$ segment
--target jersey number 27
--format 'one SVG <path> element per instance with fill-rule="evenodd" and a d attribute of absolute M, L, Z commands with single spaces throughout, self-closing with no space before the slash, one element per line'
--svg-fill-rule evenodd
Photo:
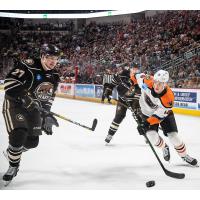
<path fill-rule="evenodd" d="M 11 74 L 18 77 L 19 78 L 21 78 L 24 74 L 25 72 L 24 71 L 19 69 L 14 69 L 16 70 L 11 73 Z"/>

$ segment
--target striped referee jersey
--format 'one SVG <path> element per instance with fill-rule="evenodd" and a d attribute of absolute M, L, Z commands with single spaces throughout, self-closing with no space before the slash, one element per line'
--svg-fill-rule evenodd
<path fill-rule="evenodd" d="M 103 85 L 106 83 L 112 83 L 112 81 L 113 75 L 107 74 L 106 73 L 103 77 Z"/>

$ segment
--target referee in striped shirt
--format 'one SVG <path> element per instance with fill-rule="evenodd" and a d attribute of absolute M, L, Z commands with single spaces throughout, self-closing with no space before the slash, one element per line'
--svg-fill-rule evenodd
<path fill-rule="evenodd" d="M 112 95 L 112 92 L 109 88 L 109 86 L 112 81 L 113 76 L 111 72 L 112 71 L 108 69 L 107 68 L 103 77 L 103 92 L 101 100 L 101 101 L 103 104 L 106 97 L 108 99 L 108 103 L 112 103 L 109 101 L 111 100 L 110 95 Z"/>

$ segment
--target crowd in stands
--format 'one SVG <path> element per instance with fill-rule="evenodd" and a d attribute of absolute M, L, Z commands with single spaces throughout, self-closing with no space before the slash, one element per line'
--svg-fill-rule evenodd
<path fill-rule="evenodd" d="M 169 69 L 170 77 L 170 81 L 169 83 L 171 87 L 176 88 L 190 88 L 199 89 L 200 87 L 200 57 L 198 56 L 194 56 L 192 59 L 185 62 L 181 65 L 177 67 Z"/>
<path fill-rule="evenodd" d="M 155 16 L 142 19 L 133 20 L 129 23 L 122 22 L 114 23 L 107 23 L 97 24 L 93 22 L 87 25 L 82 26 L 78 31 L 74 31 L 74 26 L 72 22 L 66 24 L 61 26 L 53 24 L 30 25 L 24 24 L 21 20 L 13 25 L 12 23 L 13 30 L 10 35 L 0 32 L 0 64 L 0 71 L 2 66 L 12 66 L 14 61 L 9 61 L 16 57 L 25 58 L 28 56 L 38 56 L 39 47 L 45 43 L 51 43 L 56 45 L 62 50 L 63 54 L 59 66 L 62 80 L 66 82 L 74 82 L 74 69 L 76 65 L 79 69 L 79 73 L 77 79 L 78 83 L 88 83 L 101 84 L 103 74 L 105 69 L 109 69 L 114 73 L 120 70 L 120 66 L 124 63 L 138 63 L 142 71 L 146 71 L 151 72 L 156 70 L 162 68 L 163 64 L 179 57 L 189 50 L 200 46 L 200 11 L 169 11 L 157 14 Z M 169 68 L 170 76 L 170 85 L 173 87 L 196 88 L 200 88 L 200 53 L 197 52 L 194 56 L 189 59 L 185 59 L 181 65 L 177 66 L 172 66 Z M 48 32 L 48 30 L 61 30 L 63 31 Z"/>
<path fill-rule="evenodd" d="M 34 24 L 30 22 L 24 23 L 24 19 L 18 18 L 20 19 L 2 18 L 1 17 L 0 24 L 0 30 L 13 29 L 17 29 L 21 31 L 71 31 L 71 33 L 74 29 L 74 24 L 72 20 L 68 20 L 61 22 L 55 20 L 51 22 L 48 22 L 48 23 L 44 21 L 43 23 L 36 23 Z"/>

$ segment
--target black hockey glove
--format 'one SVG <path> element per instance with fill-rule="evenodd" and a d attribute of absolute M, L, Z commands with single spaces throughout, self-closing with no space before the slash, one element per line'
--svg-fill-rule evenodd
<path fill-rule="evenodd" d="M 38 111 L 39 105 L 36 101 L 34 101 L 29 95 L 25 95 L 20 98 L 21 100 L 22 105 L 26 110 L 30 112 L 34 110 L 35 109 L 37 109 Z"/>
<path fill-rule="evenodd" d="M 52 130 L 52 126 L 55 125 L 57 127 L 59 127 L 58 121 L 57 120 L 53 115 L 49 114 L 45 115 L 43 117 L 42 129 L 47 135 L 51 135 L 53 134 Z"/>
<path fill-rule="evenodd" d="M 140 122 L 137 127 L 137 129 L 140 135 L 142 135 L 146 134 L 146 133 L 149 129 L 150 125 L 148 121 L 147 123 L 146 119 L 145 121 Z"/>
<path fill-rule="evenodd" d="M 105 96 L 110 97 L 108 96 L 112 96 L 112 89 L 108 87 L 105 89 Z"/>

